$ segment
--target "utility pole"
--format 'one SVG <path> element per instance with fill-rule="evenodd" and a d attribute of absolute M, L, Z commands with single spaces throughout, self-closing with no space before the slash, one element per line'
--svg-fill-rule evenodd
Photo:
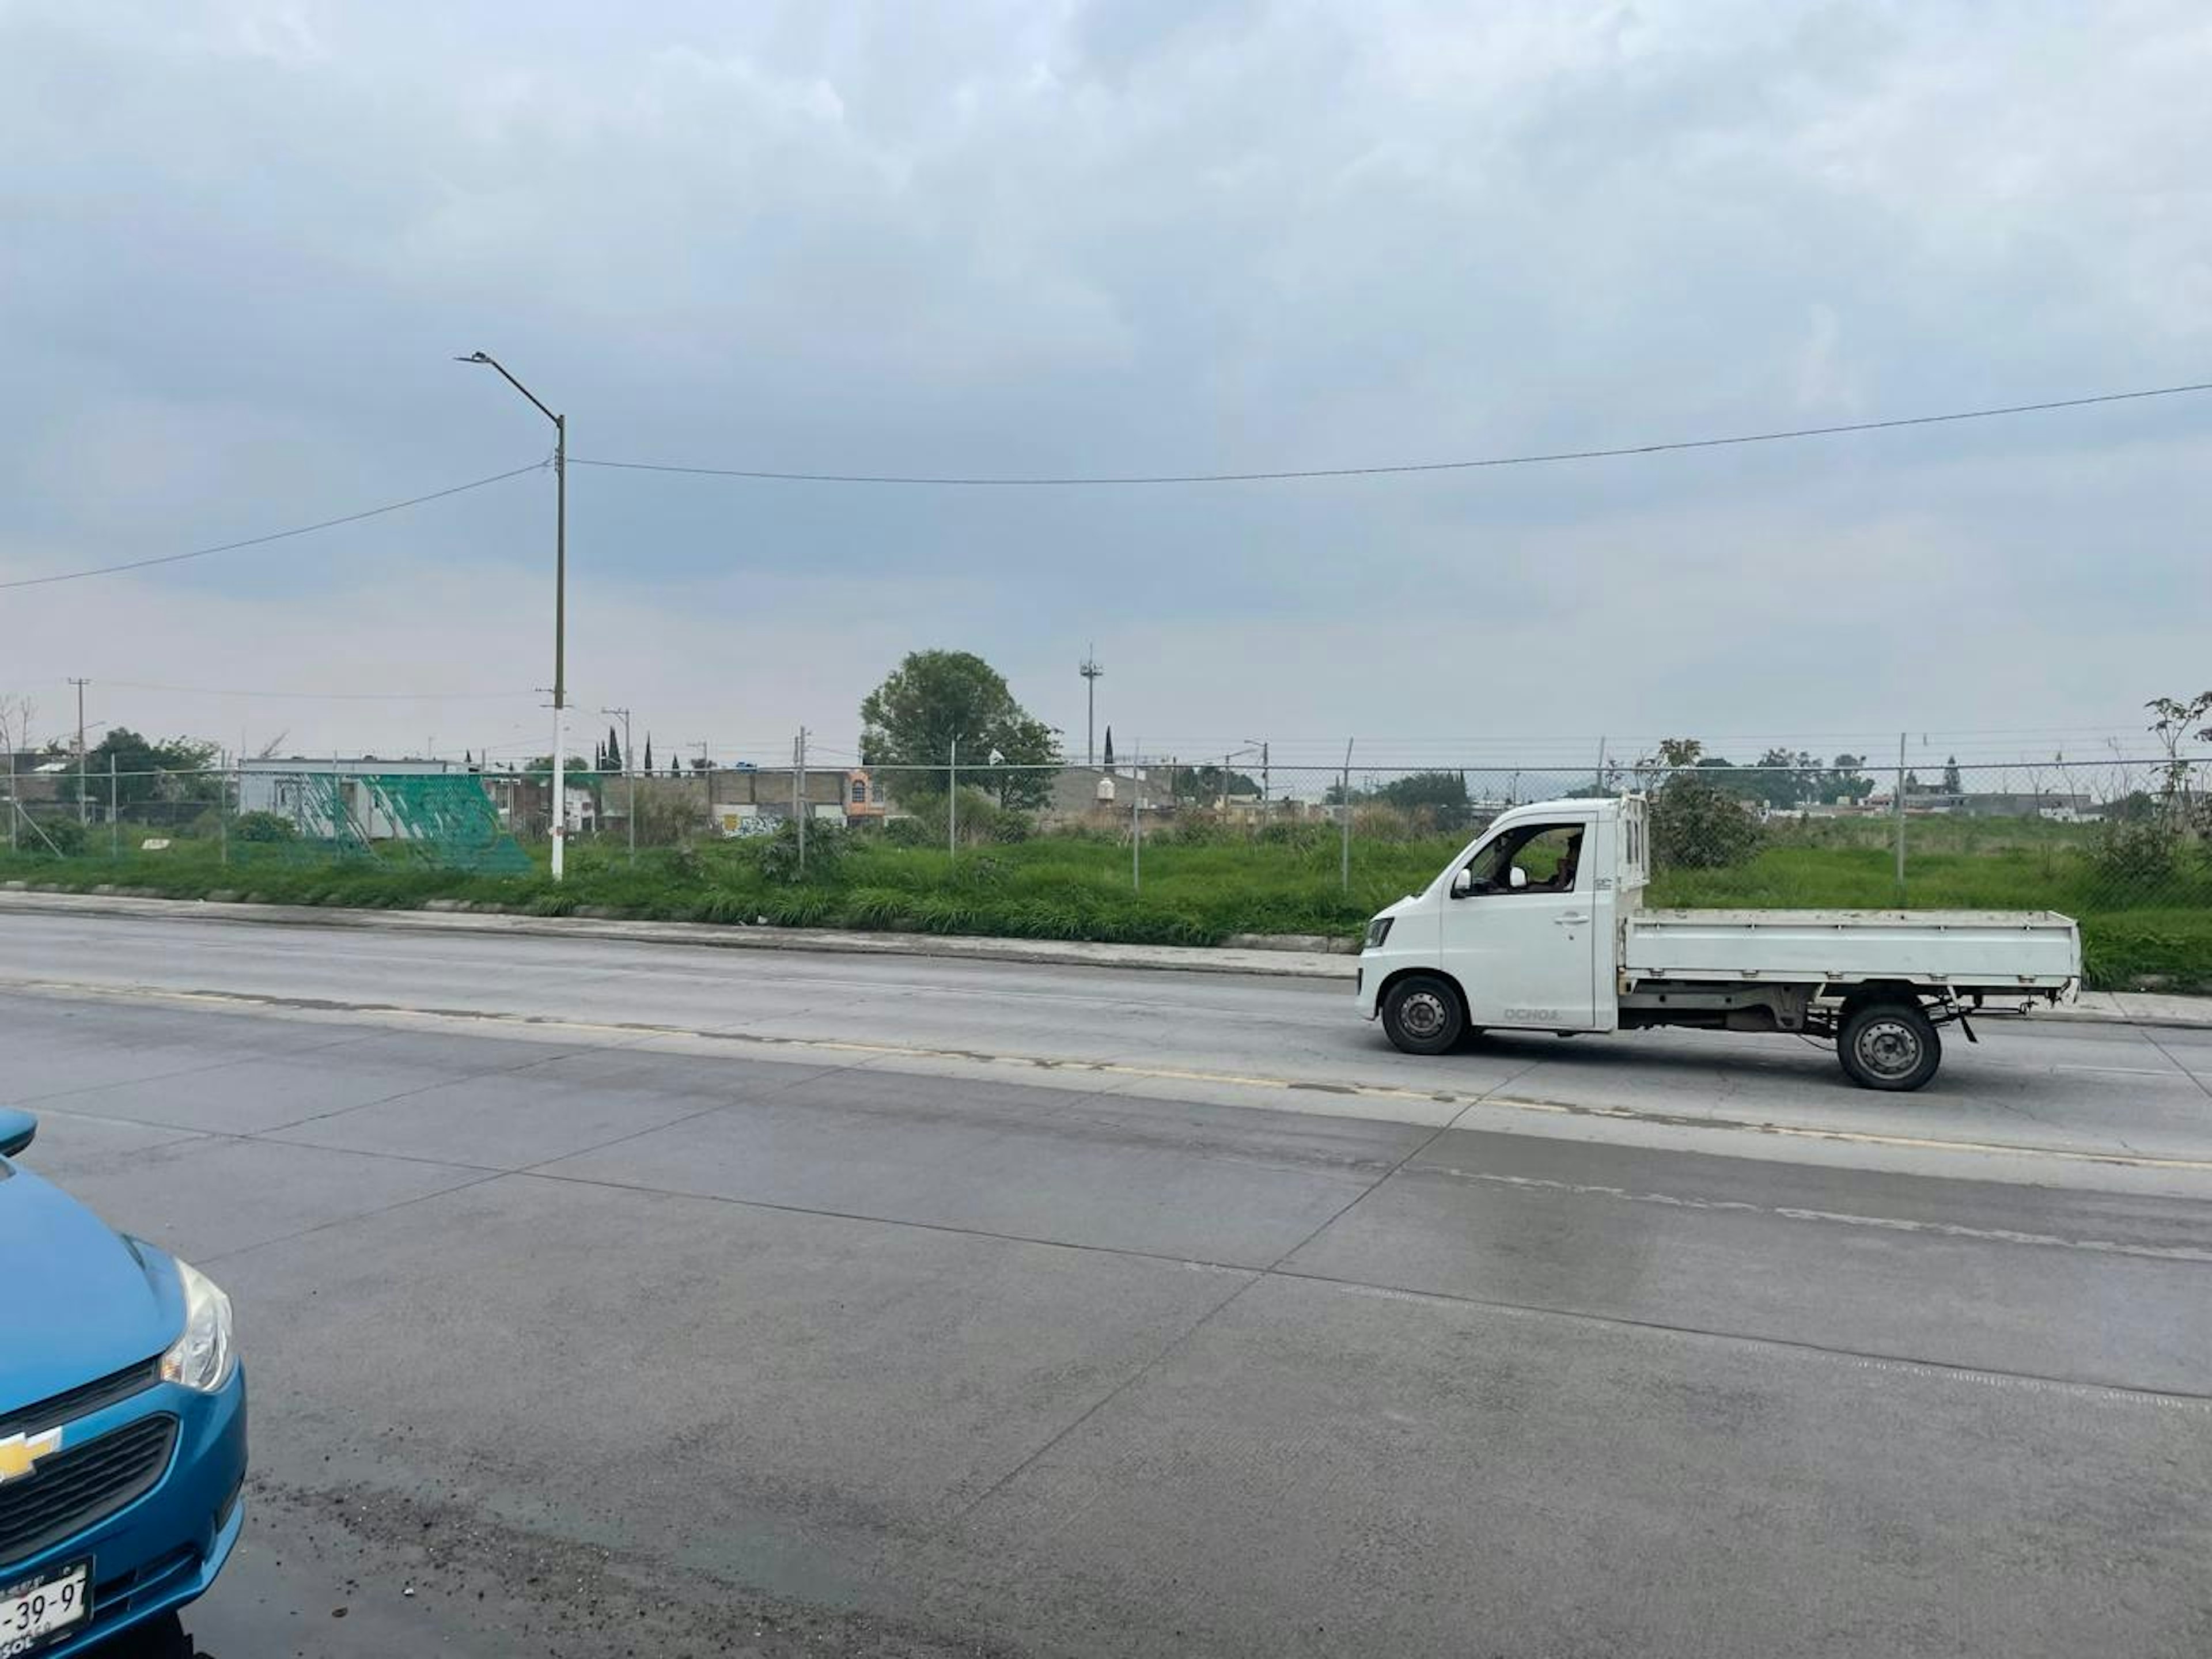
<path fill-rule="evenodd" d="M 1249 747 L 1256 744 L 1261 751 L 1262 775 L 1261 798 L 1262 823 L 1267 820 L 1271 794 L 1270 746 L 1267 741 L 1247 738 L 1244 741 Z"/>
<path fill-rule="evenodd" d="M 81 826 L 89 822 L 87 799 L 87 753 L 84 712 L 84 688 L 89 682 L 85 678 L 72 677 L 70 682 L 76 687 L 77 707 L 77 726 L 76 743 L 79 779 L 79 819 Z"/>
<path fill-rule="evenodd" d="M 555 732 L 552 760 L 550 875 L 556 883 L 563 878 L 566 823 L 565 749 L 566 735 L 565 653 L 565 416 L 555 413 L 490 355 L 478 350 L 455 360 L 491 367 L 554 424 L 556 434 L 554 461 L 556 485 L 555 641 L 555 660 L 552 691 Z"/>
<path fill-rule="evenodd" d="M 1078 670 L 1086 683 L 1086 768 L 1096 768 L 1095 736 L 1095 687 L 1097 679 L 1103 675 L 1103 668 L 1095 660 L 1095 647 L 1086 647 L 1086 657 Z"/>
<path fill-rule="evenodd" d="M 629 864 L 635 866 L 636 848 L 635 790 L 636 771 L 632 751 L 631 713 L 627 708 L 604 708 L 599 712 L 620 718 L 623 727 L 623 769 L 626 783 L 627 802 L 628 857 Z"/>
<path fill-rule="evenodd" d="M 806 821 L 811 808 L 806 798 L 806 744 L 809 732 L 802 726 L 794 740 L 793 811 L 797 826 L 797 856 L 799 878 L 804 880 L 805 862 Z"/>

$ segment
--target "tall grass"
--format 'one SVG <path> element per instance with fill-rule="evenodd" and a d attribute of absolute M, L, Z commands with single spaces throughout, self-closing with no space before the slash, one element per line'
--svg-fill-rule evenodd
<path fill-rule="evenodd" d="M 544 872 L 503 878 L 419 868 L 392 848 L 378 857 L 303 862 L 301 849 L 233 845 L 226 865 L 212 842 L 178 839 L 167 850 L 59 860 L 0 857 L 0 876 L 81 890 L 108 884 L 178 896 L 226 896 L 296 904 L 412 908 L 444 899 L 543 915 L 591 913 L 726 924 L 769 924 L 1161 944 L 1212 944 L 1239 933 L 1355 936 L 1376 909 L 1425 884 L 1462 844 L 1459 836 L 1354 843 L 1351 890 L 1342 887 L 1334 839 L 1147 841 L 1139 888 L 1132 886 L 1130 847 L 1105 838 L 1067 836 L 950 852 L 854 839 L 831 878 L 796 884 L 774 880 L 743 842 L 646 851 L 632 868 L 619 848 L 585 842 L 571 850 L 568 881 L 556 886 Z M 1647 896 L 1654 906 L 2057 909 L 2081 919 L 2091 984 L 2117 988 L 2148 980 L 2179 989 L 2212 989 L 2212 869 L 2197 862 L 2149 892 L 2101 878 L 2075 826 L 1955 823 L 1908 826 L 1913 848 L 1900 896 L 1891 850 L 1859 824 L 1790 826 L 1747 863 L 1723 869 L 1662 872 Z"/>

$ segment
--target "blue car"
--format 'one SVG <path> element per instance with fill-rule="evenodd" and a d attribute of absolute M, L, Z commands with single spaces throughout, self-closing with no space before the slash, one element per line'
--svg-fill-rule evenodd
<path fill-rule="evenodd" d="M 209 1589 L 240 1535 L 247 1455 L 246 1386 L 234 1346 L 229 1299 L 198 1271 L 146 1243 L 118 1234 L 64 1193 L 13 1162 L 32 1142 L 37 1123 L 28 1114 L 0 1107 L 0 1659 L 60 1659 L 166 1618 Z"/>

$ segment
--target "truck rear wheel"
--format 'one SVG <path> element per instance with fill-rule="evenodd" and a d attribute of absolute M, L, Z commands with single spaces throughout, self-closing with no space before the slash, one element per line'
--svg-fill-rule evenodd
<path fill-rule="evenodd" d="M 1941 1036 L 1923 1009 L 1914 1002 L 1880 1001 L 1863 1004 L 1848 1011 L 1838 1038 L 1838 1057 L 1844 1071 L 1859 1086 L 1882 1091 L 1917 1091 L 1932 1079 L 1941 1064 Z"/>
<path fill-rule="evenodd" d="M 1445 1053 L 1460 1042 L 1467 1025 L 1457 988 L 1438 975 L 1416 974 L 1395 982 L 1383 996 L 1381 1021 L 1389 1037 L 1398 1049 L 1410 1054 L 1433 1054 Z"/>

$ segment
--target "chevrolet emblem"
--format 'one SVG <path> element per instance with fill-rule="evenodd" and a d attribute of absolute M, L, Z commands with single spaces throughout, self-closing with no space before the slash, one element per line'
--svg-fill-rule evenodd
<path fill-rule="evenodd" d="M 0 1439 L 0 1485 L 29 1474 L 40 1460 L 60 1449 L 64 1431 L 58 1426 L 34 1435 L 17 1434 Z"/>

